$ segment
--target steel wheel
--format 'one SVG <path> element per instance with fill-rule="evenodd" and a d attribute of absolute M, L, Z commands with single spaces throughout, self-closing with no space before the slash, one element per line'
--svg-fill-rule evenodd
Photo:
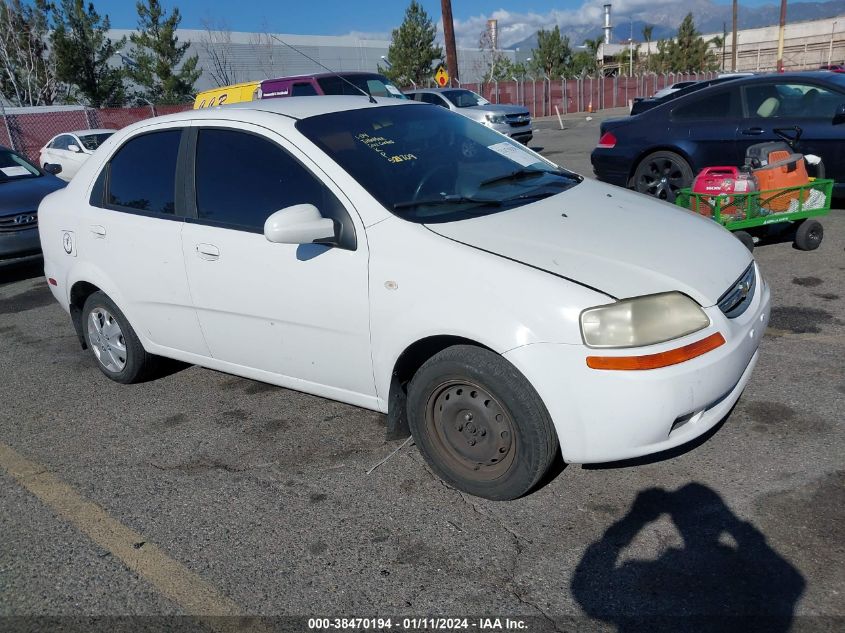
<path fill-rule="evenodd" d="M 502 476 L 512 467 L 517 451 L 517 436 L 510 414 L 494 397 L 479 385 L 467 380 L 450 380 L 434 388 L 426 405 L 425 420 L 439 458 L 450 468 L 475 481 L 492 481 Z"/>
<path fill-rule="evenodd" d="M 127 350 L 124 335 L 117 320 L 108 310 L 102 307 L 97 307 L 90 312 L 87 320 L 88 340 L 95 356 L 104 369 L 110 372 L 119 373 L 125 368 L 127 360 Z"/>
<path fill-rule="evenodd" d="M 669 202 L 674 202 L 680 189 L 690 186 L 692 179 L 692 173 L 690 167 L 683 158 L 672 152 L 657 152 L 646 157 L 638 166 L 634 178 L 634 187 L 638 192 L 647 194 Z"/>

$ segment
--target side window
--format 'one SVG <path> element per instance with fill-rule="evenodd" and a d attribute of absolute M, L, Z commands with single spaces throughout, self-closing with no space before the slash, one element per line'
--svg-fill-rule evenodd
<path fill-rule="evenodd" d="M 794 83 L 780 83 L 746 87 L 745 92 L 746 103 L 748 114 L 752 116 L 779 118 L 807 118 L 832 119 L 839 104 L 845 102 L 845 96 L 820 86 L 792 82 Z"/>
<path fill-rule="evenodd" d="M 199 130 L 196 151 L 196 199 L 198 219 L 225 226 L 262 233 L 265 220 L 273 213 L 289 206 L 306 203 L 315 205 L 324 217 L 333 218 L 341 227 L 340 246 L 355 249 L 354 226 L 341 203 L 316 177 L 278 145 L 258 135 L 234 130 L 209 128 Z"/>
<path fill-rule="evenodd" d="M 318 94 L 314 86 L 310 83 L 294 83 L 291 92 L 291 96 L 313 96 Z"/>
<path fill-rule="evenodd" d="M 706 95 L 697 95 L 686 103 L 680 104 L 672 111 L 672 118 L 679 121 L 710 120 L 727 119 L 738 115 L 738 92 L 734 90 L 725 90 L 714 94 Z"/>
<path fill-rule="evenodd" d="M 175 213 L 175 184 L 178 152 L 181 138 L 181 129 L 147 133 L 133 138 L 123 145 L 111 159 L 108 166 L 106 201 L 108 206 L 171 215 Z"/>
<path fill-rule="evenodd" d="M 68 149 L 69 141 L 69 136 L 65 135 L 61 135 L 54 140 L 51 146 L 53 149 L 66 150 Z"/>

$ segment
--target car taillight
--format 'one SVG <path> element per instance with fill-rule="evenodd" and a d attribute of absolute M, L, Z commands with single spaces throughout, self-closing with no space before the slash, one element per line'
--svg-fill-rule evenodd
<path fill-rule="evenodd" d="M 617 142 L 617 139 L 613 133 L 609 132 L 605 132 L 601 137 L 598 143 L 597 148 L 614 148 Z"/>

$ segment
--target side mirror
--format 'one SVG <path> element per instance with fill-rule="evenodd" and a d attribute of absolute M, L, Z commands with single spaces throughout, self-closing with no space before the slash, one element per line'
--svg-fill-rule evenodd
<path fill-rule="evenodd" d="M 840 104 L 836 110 L 832 121 L 833 125 L 837 125 L 845 123 L 845 104 Z"/>
<path fill-rule="evenodd" d="M 81 151 L 80 147 L 78 145 L 74 144 L 69 144 L 68 146 L 68 150 L 73 152 L 80 153 Z"/>
<path fill-rule="evenodd" d="M 56 175 L 62 172 L 62 166 L 59 164 L 54 164 L 46 163 L 44 166 L 44 171 L 51 174 Z"/>
<path fill-rule="evenodd" d="M 315 243 L 334 244 L 336 240 L 336 231 L 333 219 L 323 217 L 315 206 L 310 204 L 299 204 L 279 210 L 266 219 L 264 226 L 264 234 L 267 240 L 274 243 L 301 244 Z"/>

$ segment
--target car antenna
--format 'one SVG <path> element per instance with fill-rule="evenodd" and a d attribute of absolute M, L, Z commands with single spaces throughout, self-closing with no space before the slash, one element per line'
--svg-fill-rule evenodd
<path fill-rule="evenodd" d="M 306 54 L 302 51 L 284 41 L 275 35 L 270 34 L 270 37 L 300 54 L 329 72 L 369 98 L 370 103 L 377 104 L 378 103 L 370 92 L 361 88 L 328 67 Z"/>

